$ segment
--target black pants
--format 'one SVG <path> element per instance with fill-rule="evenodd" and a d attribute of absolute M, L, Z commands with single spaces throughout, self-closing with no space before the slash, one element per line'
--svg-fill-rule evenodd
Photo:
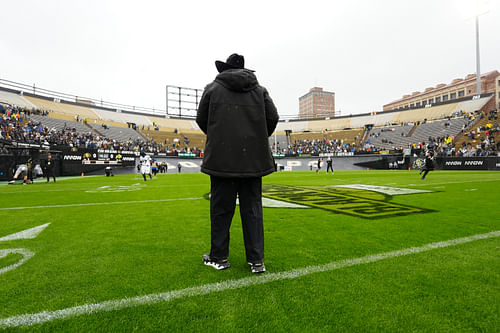
<path fill-rule="evenodd" d="M 426 175 L 430 172 L 428 171 L 432 171 L 429 169 L 423 169 L 422 172 L 423 170 L 423 174 L 422 179 L 425 179 Z"/>
<path fill-rule="evenodd" d="M 54 169 L 50 168 L 46 170 L 46 174 L 47 182 L 51 181 L 50 180 L 50 177 L 53 177 L 54 182 L 56 182 L 55 171 Z"/>
<path fill-rule="evenodd" d="M 328 173 L 329 169 L 330 171 L 331 169 L 332 173 L 334 172 L 332 164 L 327 164 L 327 168 L 326 172 Z"/>
<path fill-rule="evenodd" d="M 210 205 L 211 227 L 211 248 L 210 255 L 215 258 L 221 259 L 228 258 L 229 252 L 230 228 L 235 209 L 237 195 L 239 200 L 246 256 L 247 261 L 254 263 L 262 262 L 264 258 L 264 239 L 262 205 L 262 182 L 261 177 L 253 178 L 224 178 L 211 176 L 211 196 Z"/>

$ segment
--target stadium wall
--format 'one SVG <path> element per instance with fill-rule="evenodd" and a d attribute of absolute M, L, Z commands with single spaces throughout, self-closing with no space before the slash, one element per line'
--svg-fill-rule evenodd
<path fill-rule="evenodd" d="M 389 163 L 393 163 L 399 160 L 403 160 L 402 155 L 355 155 L 351 156 L 338 156 L 332 157 L 334 170 L 364 170 L 367 168 L 361 163 L 372 163 L 373 168 L 385 169 L 389 169 Z M 284 157 L 275 159 L 276 164 L 279 171 L 297 171 L 316 170 L 319 157 Z M 155 155 L 154 158 L 159 162 L 166 162 L 170 170 L 175 168 L 180 163 L 182 172 L 199 172 L 202 159 L 198 158 L 166 157 Z M 326 157 L 322 157 L 322 170 L 326 170 Z"/>

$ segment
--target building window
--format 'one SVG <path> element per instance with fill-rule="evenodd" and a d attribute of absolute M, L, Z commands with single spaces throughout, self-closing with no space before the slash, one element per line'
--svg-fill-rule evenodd
<path fill-rule="evenodd" d="M 435 100 L 436 103 L 440 103 L 441 101 L 441 97 L 436 97 Z"/>
<path fill-rule="evenodd" d="M 500 98 L 500 91 L 498 94 L 498 98 Z"/>
<path fill-rule="evenodd" d="M 456 99 L 456 92 L 454 92 L 450 94 L 450 99 Z"/>
<path fill-rule="evenodd" d="M 472 90 L 470 88 L 468 91 L 468 94 L 471 94 L 472 92 Z"/>
<path fill-rule="evenodd" d="M 416 104 L 412 103 L 410 104 L 410 108 L 412 108 L 416 106 L 414 105 Z"/>
<path fill-rule="evenodd" d="M 448 99 L 448 95 L 443 95 L 442 97 L 443 101 L 447 101 Z"/>
<path fill-rule="evenodd" d="M 428 103 L 431 104 L 434 102 L 434 99 L 432 98 L 428 100 Z"/>
<path fill-rule="evenodd" d="M 420 107 L 421 106 L 421 102 L 417 102 L 416 105 L 416 107 Z"/>
<path fill-rule="evenodd" d="M 462 90 L 458 92 L 458 96 L 460 97 L 464 97 L 465 93 L 464 90 Z"/>
<path fill-rule="evenodd" d="M 424 100 L 423 102 L 422 100 L 422 106 L 425 106 L 427 103 L 428 102 Z"/>

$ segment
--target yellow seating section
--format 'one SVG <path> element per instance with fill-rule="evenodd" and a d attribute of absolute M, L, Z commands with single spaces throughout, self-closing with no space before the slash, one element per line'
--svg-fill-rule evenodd
<path fill-rule="evenodd" d="M 414 110 L 401 111 L 394 119 L 396 123 L 402 123 L 423 121 L 424 119 L 431 120 L 442 119 L 447 116 L 451 116 L 457 109 L 457 103 L 447 104 Z"/>
<path fill-rule="evenodd" d="M 196 125 L 194 120 L 189 120 L 175 119 L 162 117 L 148 116 L 148 118 L 153 124 L 153 122 L 159 125 L 160 128 L 172 128 L 180 130 L 193 130 L 198 129 L 197 125 Z"/>
<path fill-rule="evenodd" d="M 81 120 L 86 119 L 97 119 L 99 118 L 96 113 L 91 110 L 91 108 L 69 104 L 56 102 L 39 98 L 27 96 L 23 97 L 35 105 L 36 105 L 38 109 L 52 111 L 58 115 L 62 114 L 67 116 L 61 119 L 74 120 L 77 114 Z M 69 115 L 71 119 L 67 118 Z"/>

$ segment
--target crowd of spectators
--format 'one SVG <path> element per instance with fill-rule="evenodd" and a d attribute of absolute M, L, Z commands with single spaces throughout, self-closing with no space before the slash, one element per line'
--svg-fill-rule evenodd
<path fill-rule="evenodd" d="M 273 152 L 276 151 L 282 154 L 290 156 L 303 156 L 308 155 L 317 156 L 320 154 L 332 154 L 337 155 L 349 153 L 361 153 L 365 150 L 360 150 L 354 142 L 345 142 L 342 140 L 332 139 L 328 139 L 317 139 L 309 140 L 305 139 L 299 140 L 294 140 L 293 143 L 288 144 L 284 143 L 283 146 L 279 143 L 276 145 L 273 143 L 271 148 Z"/>
<path fill-rule="evenodd" d="M 109 149 L 125 151 L 145 151 L 153 153 L 165 153 L 173 157 L 181 153 L 187 153 L 201 156 L 204 152 L 199 148 L 188 147 L 189 139 L 185 137 L 180 140 L 157 142 L 151 139 L 146 140 L 132 139 L 122 142 L 104 137 L 95 132 L 89 127 L 88 132 L 81 132 L 70 126 L 66 126 L 62 129 L 48 128 L 41 122 L 30 120 L 29 116 L 33 114 L 48 116 L 48 111 L 7 106 L 0 106 L 0 153 L 6 153 L 7 142 L 15 142 L 56 146 L 60 148 L 67 147 L 75 149 L 79 148 L 96 149 Z M 463 113 L 454 115 L 468 119 L 470 124 L 475 124 L 475 120 L 483 120 L 486 116 L 489 120 L 483 125 L 471 129 L 467 123 L 461 130 L 466 139 L 460 147 L 456 147 L 453 136 L 428 137 L 427 142 L 417 142 L 407 146 L 393 147 L 392 151 L 401 152 L 407 147 L 413 151 L 432 150 L 438 156 L 490 156 L 500 150 L 500 140 L 495 141 L 496 133 L 500 132 L 497 111 L 493 110 L 487 114 Z M 382 143 L 392 143 L 383 138 L 385 131 L 390 131 L 391 126 L 380 130 L 368 132 L 367 140 L 363 142 L 357 138 L 351 142 L 333 139 L 295 140 L 289 143 L 272 145 L 272 150 L 289 156 L 332 154 L 336 155 L 349 153 L 362 154 L 379 152 L 387 149 L 371 143 L 370 139 L 381 137 Z M 445 121 L 442 126 L 448 126 Z M 404 124 L 409 126 L 414 124 Z"/>
<path fill-rule="evenodd" d="M 488 156 L 500 153 L 500 140 L 496 140 L 497 133 L 500 133 L 500 126 L 498 122 L 498 114 L 497 110 L 492 110 L 488 115 L 487 120 L 484 124 L 465 132 L 465 137 L 468 139 L 462 143 L 462 147 L 457 152 L 458 156 L 472 157 L 473 156 Z M 480 114 L 480 120 L 486 118 L 485 114 Z"/>
<path fill-rule="evenodd" d="M 203 153 L 201 149 L 184 146 L 179 142 L 166 143 L 168 142 L 156 142 L 152 139 L 144 140 L 131 138 L 125 142 L 121 142 L 101 136 L 93 131 L 90 127 L 88 132 L 80 132 L 70 126 L 65 126 L 61 129 L 49 128 L 45 126 L 40 122 L 30 120 L 29 115 L 34 114 L 48 116 L 48 111 L 7 106 L 3 106 L 0 110 L 0 140 L 2 140 L 2 151 L 6 150 L 7 144 L 10 142 L 35 144 L 57 146 L 58 148 L 69 147 L 75 149 L 79 148 L 96 149 L 109 149 L 127 151 L 145 151 L 153 153 L 166 153 L 169 155 L 175 156 L 181 153 L 192 153 L 198 156 Z"/>

